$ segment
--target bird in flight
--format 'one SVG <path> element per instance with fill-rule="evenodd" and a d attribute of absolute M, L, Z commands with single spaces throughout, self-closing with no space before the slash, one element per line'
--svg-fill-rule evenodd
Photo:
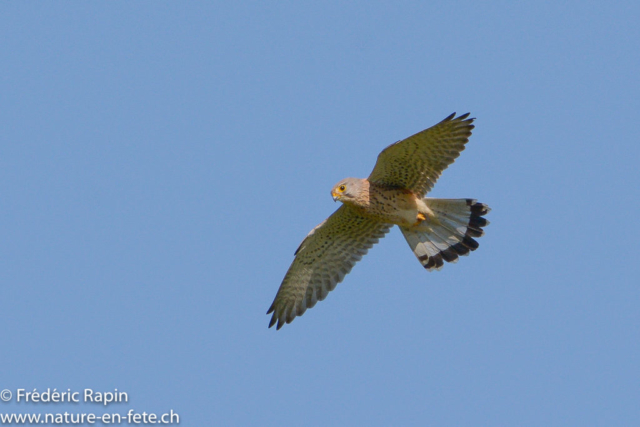
<path fill-rule="evenodd" d="M 369 177 L 365 179 L 347 178 L 338 182 L 330 191 L 334 201 L 342 201 L 342 206 L 309 233 L 295 252 L 295 258 L 286 274 L 267 315 L 272 313 L 269 328 L 276 324 L 279 329 L 326 297 L 371 247 L 395 225 L 399 227 L 411 249 L 424 268 L 430 271 L 442 269 L 444 262 L 457 262 L 458 258 L 478 248 L 477 238 L 484 234 L 483 227 L 490 223 L 483 217 L 490 211 L 488 206 L 473 199 L 442 199 L 425 197 L 442 173 L 463 151 L 474 127 L 468 113 L 457 117 L 453 113 L 437 124 L 410 137 L 390 145 L 381 152 Z"/>

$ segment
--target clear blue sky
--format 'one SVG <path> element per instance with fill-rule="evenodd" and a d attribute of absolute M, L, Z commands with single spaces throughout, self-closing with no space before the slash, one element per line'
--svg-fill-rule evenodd
<path fill-rule="evenodd" d="M 639 2 L 165 2 L 19 2 L 0 3 L 0 268 L 2 335 L 0 358 L 0 389 L 127 391 L 131 402 L 101 406 L 0 402 L 0 412 L 178 412 L 183 426 L 245 425 L 632 426 L 640 420 L 640 182 L 638 120 L 640 105 Z M 472 197 L 491 205 L 490 224 L 477 252 L 433 274 L 423 270 L 397 229 L 375 246 L 327 299 L 279 331 L 268 329 L 266 312 L 303 236 L 336 208 L 328 190 L 345 176 L 367 177 L 383 147 L 430 126 L 455 111 L 476 116 L 476 129 L 464 153 L 443 175 L 431 195 L 450 198 Z"/>

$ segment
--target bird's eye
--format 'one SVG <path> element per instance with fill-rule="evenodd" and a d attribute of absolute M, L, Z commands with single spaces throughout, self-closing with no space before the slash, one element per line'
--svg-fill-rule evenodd
<path fill-rule="evenodd" d="M 346 186 L 344 185 L 340 185 L 338 189 L 340 192 L 344 192 L 346 190 Z"/>

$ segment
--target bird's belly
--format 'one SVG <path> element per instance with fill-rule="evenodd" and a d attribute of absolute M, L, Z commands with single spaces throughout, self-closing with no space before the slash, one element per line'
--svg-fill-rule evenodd
<path fill-rule="evenodd" d="M 387 214 L 387 220 L 391 223 L 402 226 L 408 226 L 416 224 L 418 213 L 419 213 L 417 209 L 399 209 L 394 212 Z"/>
<path fill-rule="evenodd" d="M 370 214 L 385 222 L 403 226 L 410 226 L 415 224 L 418 220 L 418 215 L 421 211 L 420 207 L 424 204 L 411 193 L 398 191 L 392 192 L 380 193 L 377 197 L 373 198 L 368 210 Z"/>

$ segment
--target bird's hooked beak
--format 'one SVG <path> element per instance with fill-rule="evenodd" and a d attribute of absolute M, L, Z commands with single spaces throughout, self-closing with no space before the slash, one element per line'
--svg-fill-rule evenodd
<path fill-rule="evenodd" d="M 332 190 L 331 194 L 334 201 L 335 202 L 339 199 L 339 195 L 337 194 L 333 191 Z"/>

